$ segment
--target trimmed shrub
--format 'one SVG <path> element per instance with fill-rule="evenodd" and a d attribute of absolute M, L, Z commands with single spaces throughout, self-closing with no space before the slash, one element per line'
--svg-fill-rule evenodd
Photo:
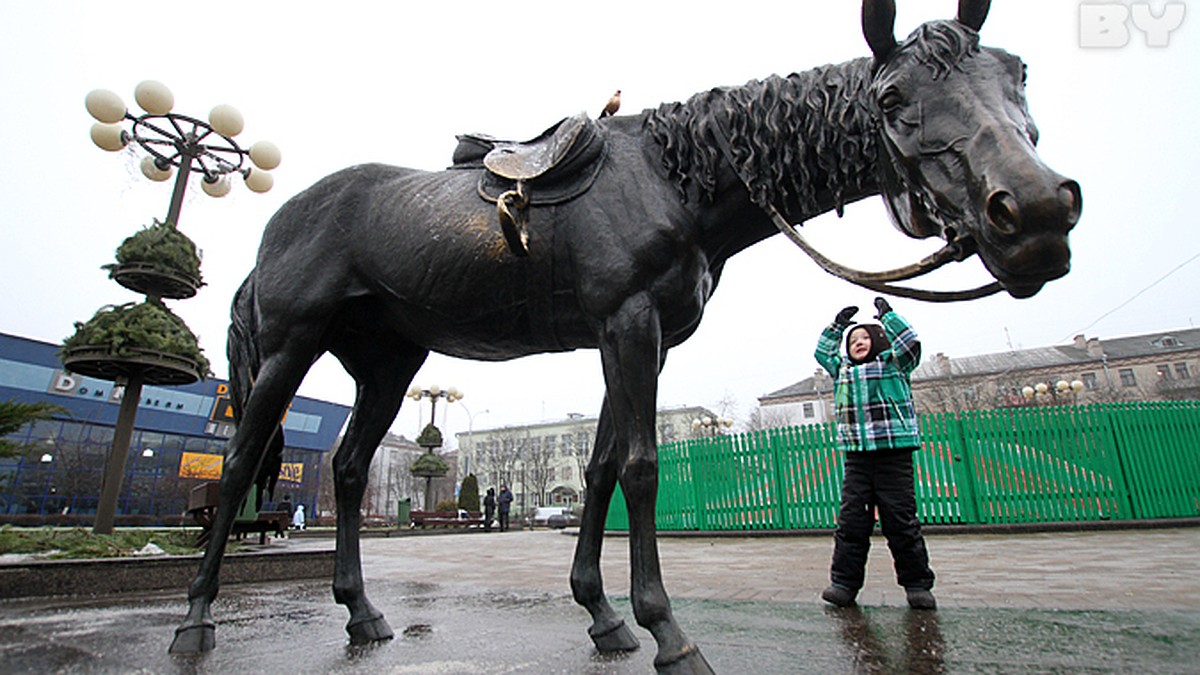
<path fill-rule="evenodd" d="M 195 279 L 201 279 L 200 267 L 201 259 L 194 242 L 169 223 L 163 223 L 155 219 L 152 225 L 125 239 L 116 252 L 117 263 L 102 266 L 112 276 L 120 265 L 139 263 L 146 264 L 163 273 L 182 273 Z"/>
<path fill-rule="evenodd" d="M 464 478 L 460 487 L 458 501 L 458 508 L 471 512 L 481 512 L 477 478 L 472 472 Z"/>
<path fill-rule="evenodd" d="M 449 466 L 445 459 L 438 455 L 432 452 L 427 452 L 420 455 L 413 463 L 409 472 L 416 476 L 423 477 L 431 476 L 436 477 L 444 476 L 449 470 Z"/>
<path fill-rule="evenodd" d="M 434 424 L 429 423 L 422 431 L 416 440 L 417 445 L 426 448 L 442 447 L 443 439 L 441 432 Z"/>
<path fill-rule="evenodd" d="M 61 356 L 74 347 L 91 346 L 105 346 L 113 356 L 134 356 L 132 349 L 145 349 L 187 358 L 198 363 L 203 376 L 211 375 L 210 364 L 201 351 L 197 339 L 184 322 L 159 301 L 148 300 L 141 303 L 128 303 L 103 307 L 86 323 L 75 322 L 76 332 L 62 342 Z"/>

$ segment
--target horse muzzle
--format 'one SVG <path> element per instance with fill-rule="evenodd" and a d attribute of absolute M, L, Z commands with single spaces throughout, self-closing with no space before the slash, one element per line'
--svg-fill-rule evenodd
<path fill-rule="evenodd" d="M 1002 237 L 1018 237 L 1027 231 L 1060 231 L 1065 234 L 1075 227 L 1081 214 L 1082 204 L 1081 189 L 1076 181 L 1067 179 L 1059 182 L 1052 192 L 1037 200 L 1027 201 L 1023 205 L 1014 192 L 1004 189 L 993 189 L 988 196 L 984 210 L 986 224 L 991 232 Z"/>
<path fill-rule="evenodd" d="M 1070 270 L 1070 251 L 1068 238 L 1065 233 L 1045 233 L 1023 238 L 1017 243 L 998 252 L 981 246 L 979 250 L 980 257 L 987 269 L 1012 297 L 1027 298 L 1037 293 L 1048 282 L 1066 275 Z"/>
<path fill-rule="evenodd" d="M 1063 276 L 1070 271 L 1070 252 L 1068 234 L 1078 222 L 1082 206 L 1081 189 L 1076 181 L 1055 176 L 1053 180 L 1041 181 L 1034 185 L 1026 184 L 1018 188 L 997 187 L 988 191 L 982 210 L 982 223 L 975 237 L 979 254 L 988 270 L 1012 297 L 1023 298 L 1036 294 L 1046 282 Z"/>

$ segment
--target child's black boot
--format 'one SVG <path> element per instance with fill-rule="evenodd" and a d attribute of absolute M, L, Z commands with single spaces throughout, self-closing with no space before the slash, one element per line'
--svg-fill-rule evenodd
<path fill-rule="evenodd" d="M 936 599 L 929 589 L 913 588 L 911 589 L 906 589 L 907 602 L 912 609 L 933 610 L 937 608 Z"/>
<path fill-rule="evenodd" d="M 822 592 L 821 597 L 826 602 L 839 607 L 848 607 L 854 605 L 856 599 L 857 591 L 836 584 L 832 584 Z"/>

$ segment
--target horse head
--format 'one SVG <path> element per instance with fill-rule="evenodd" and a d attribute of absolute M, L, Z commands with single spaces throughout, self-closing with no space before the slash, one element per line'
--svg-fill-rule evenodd
<path fill-rule="evenodd" d="M 1035 153 L 1038 133 L 1028 111 L 1024 91 L 1025 67 L 1020 59 L 1000 49 L 980 47 L 977 33 L 987 14 L 988 0 L 961 0 L 956 20 L 927 22 L 900 44 L 893 37 L 895 10 L 892 0 L 865 0 L 862 13 L 864 35 L 874 54 L 874 73 L 870 88 L 878 131 L 881 172 L 880 189 L 895 225 L 912 237 L 940 236 L 960 247 L 962 255 L 977 252 L 988 270 L 1012 297 L 1023 298 L 1036 294 L 1046 282 L 1065 275 L 1071 266 L 1068 234 L 1081 216 L 1080 185 L 1048 168 Z"/>

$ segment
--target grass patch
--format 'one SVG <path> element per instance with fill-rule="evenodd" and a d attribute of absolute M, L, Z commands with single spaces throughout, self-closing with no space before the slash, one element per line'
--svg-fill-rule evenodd
<path fill-rule="evenodd" d="M 195 554 L 198 550 L 194 544 L 198 532 L 178 529 L 170 530 L 143 528 L 118 529 L 112 535 L 97 535 L 84 528 L 55 528 L 51 527 L 33 528 L 5 525 L 0 527 L 0 554 L 16 553 L 33 554 L 46 554 L 45 559 L 81 559 L 133 557 L 135 552 L 152 542 L 170 555 L 184 555 Z M 230 542 L 228 552 L 236 549 L 236 542 Z"/>

